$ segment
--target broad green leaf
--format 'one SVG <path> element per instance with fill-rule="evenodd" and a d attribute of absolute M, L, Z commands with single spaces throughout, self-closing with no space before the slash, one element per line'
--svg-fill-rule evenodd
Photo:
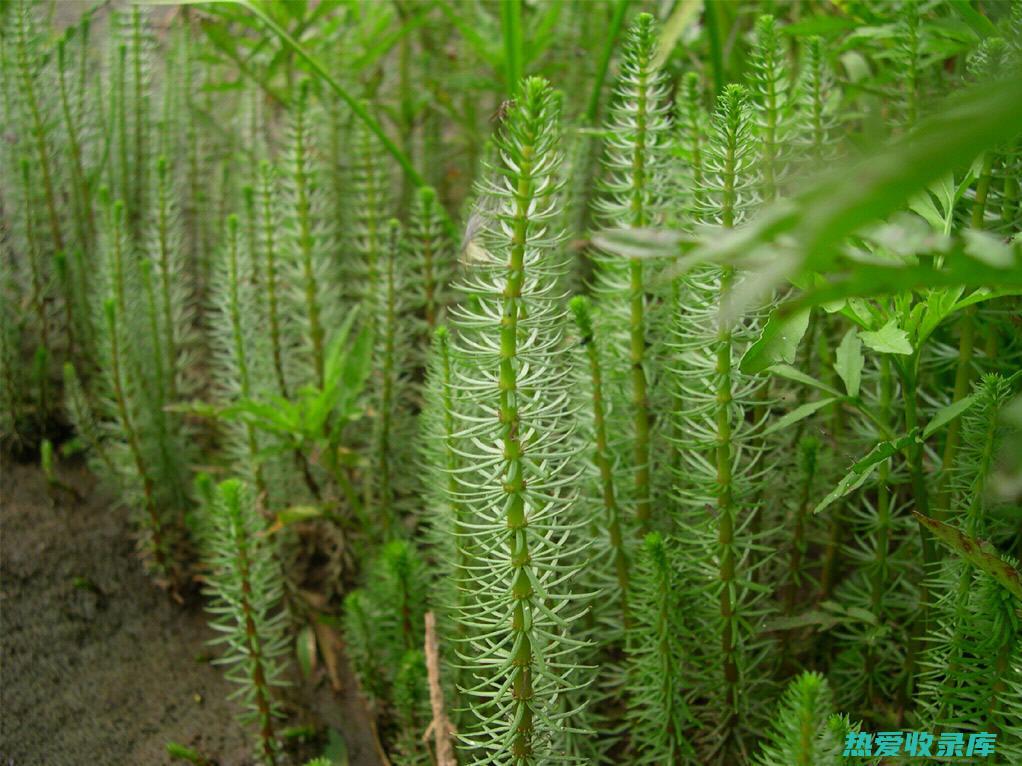
<path fill-rule="evenodd" d="M 868 62 L 862 54 L 852 49 L 841 54 L 840 60 L 844 67 L 850 82 L 856 83 L 868 78 L 870 75 L 870 68 Z"/>
<path fill-rule="evenodd" d="M 287 526 L 296 523 L 324 517 L 324 513 L 323 509 L 315 506 L 292 506 L 277 513 L 276 519 L 279 526 Z"/>
<path fill-rule="evenodd" d="M 932 532 L 937 539 L 957 553 L 968 563 L 986 573 L 1018 599 L 1022 601 L 1022 573 L 1012 565 L 1002 559 L 995 548 L 989 542 L 970 537 L 958 529 L 913 510 L 913 514 L 920 523 Z"/>
<path fill-rule="evenodd" d="M 851 617 L 860 622 L 864 622 L 869 624 L 876 625 L 878 621 L 876 615 L 872 612 L 862 607 L 850 606 L 846 610 L 846 614 Z"/>
<path fill-rule="evenodd" d="M 274 401 L 270 403 L 249 399 L 244 399 L 220 411 L 220 415 L 228 419 L 236 419 L 251 423 L 262 429 L 282 433 L 291 433 L 300 426 L 297 409 L 294 404 L 280 397 L 274 397 Z"/>
<path fill-rule="evenodd" d="M 952 217 L 954 205 L 956 201 L 954 178 L 954 174 L 949 172 L 943 175 L 932 184 L 931 183 L 930 189 L 937 198 L 940 203 L 942 215 L 945 221 Z"/>
<path fill-rule="evenodd" d="M 948 423 L 958 417 L 967 410 L 976 402 L 976 395 L 970 395 L 948 405 L 940 409 L 928 423 L 923 430 L 923 438 L 927 438 Z"/>
<path fill-rule="evenodd" d="M 907 338 L 914 338 L 923 319 L 924 312 L 926 311 L 926 303 L 916 303 L 911 309 L 907 319 L 903 320 L 901 326 L 905 333 Z"/>
<path fill-rule="evenodd" d="M 358 308 L 350 310 L 340 326 L 334 333 L 328 345 L 324 367 L 325 388 L 330 389 L 336 386 L 341 380 L 343 373 L 346 348 L 351 330 L 358 314 Z"/>
<path fill-rule="evenodd" d="M 344 412 L 349 410 L 361 393 L 371 370 L 373 344 L 371 334 L 368 328 L 363 328 L 346 357 L 342 377 L 343 396 L 338 404 Z"/>
<path fill-rule="evenodd" d="M 328 390 L 318 391 L 317 395 L 307 398 L 303 401 L 302 414 L 303 432 L 309 439 L 316 439 L 321 437 L 326 422 L 332 408 L 332 398 L 331 394 L 336 392 L 336 388 L 332 391 Z"/>
<path fill-rule="evenodd" d="M 863 263 L 843 264 L 819 285 L 783 305 L 781 311 L 792 312 L 808 306 L 823 305 L 860 298 L 885 296 L 914 291 L 945 288 L 975 288 L 980 291 L 973 300 L 965 299 L 954 307 L 956 311 L 970 304 L 1002 295 L 1013 295 L 1022 293 L 1022 249 L 1015 245 L 1013 264 L 1004 268 L 994 268 L 980 262 L 959 249 L 946 254 L 943 268 L 936 268 L 931 264 L 897 265 L 885 266 Z M 996 295 L 990 295 L 990 285 L 997 285 Z"/>
<path fill-rule="evenodd" d="M 830 493 L 814 507 L 813 514 L 818 514 L 833 503 L 849 494 L 865 483 L 872 471 L 855 471 L 851 471 L 842 478 Z"/>
<path fill-rule="evenodd" d="M 966 253 L 976 259 L 992 267 L 1004 269 L 1012 267 L 1016 260 L 1011 246 L 1006 244 L 996 236 L 984 231 L 969 229 L 963 232 L 966 243 Z"/>
<path fill-rule="evenodd" d="M 341 733 L 333 728 L 328 729 L 328 740 L 323 753 L 323 757 L 329 759 L 334 766 L 349 766 L 349 754 L 345 739 Z"/>
<path fill-rule="evenodd" d="M 740 362 L 740 370 L 747 374 L 758 374 L 777 362 L 794 363 L 798 346 L 807 329 L 811 310 L 806 309 L 784 317 L 775 311 L 768 320 L 759 339 L 750 346 Z"/>
<path fill-rule="evenodd" d="M 296 645 L 295 643 L 296 656 L 301 674 L 306 680 L 310 678 L 316 667 L 317 647 L 315 632 L 312 626 L 307 624 L 301 629 L 296 637 Z"/>
<path fill-rule="evenodd" d="M 776 432 L 781 431 L 793 424 L 810 416 L 821 409 L 838 400 L 835 396 L 805 403 L 785 415 L 779 419 L 763 432 L 764 437 Z"/>
<path fill-rule="evenodd" d="M 921 216 L 936 230 L 943 230 L 945 223 L 944 217 L 935 204 L 929 192 L 929 190 L 913 197 L 909 201 L 909 208 Z"/>
<path fill-rule="evenodd" d="M 862 351 L 862 342 L 858 337 L 856 329 L 852 328 L 847 332 L 836 350 L 834 367 L 837 373 L 842 380 L 849 396 L 856 397 L 860 394 L 861 374 L 864 364 L 864 357 Z"/>
<path fill-rule="evenodd" d="M 957 2 L 950 3 L 950 7 L 956 12 L 970 29 L 981 39 L 999 34 L 993 23 L 984 15 L 975 9 L 969 0 L 960 0 Z"/>
<path fill-rule="evenodd" d="M 880 353 L 885 353 L 906 355 L 911 354 L 913 350 L 906 332 L 898 327 L 896 319 L 890 319 L 881 329 L 874 331 L 865 331 L 859 334 L 862 342 L 868 347 Z"/>
<path fill-rule="evenodd" d="M 813 508 L 813 513 L 817 514 L 838 500 L 846 496 L 862 485 L 869 477 L 877 466 L 910 445 L 918 441 L 915 433 L 890 441 L 884 441 L 875 445 L 866 456 L 854 463 L 848 472 L 838 483 L 830 493 Z"/>
<path fill-rule="evenodd" d="M 769 367 L 769 372 L 778 376 L 816 388 L 838 398 L 842 396 L 841 392 L 825 383 L 807 374 L 788 364 L 777 364 Z"/>
<path fill-rule="evenodd" d="M 853 464 L 852 469 L 858 471 L 868 469 L 911 445 L 918 443 L 918 431 L 902 436 L 896 439 L 879 443 L 863 458 Z"/>

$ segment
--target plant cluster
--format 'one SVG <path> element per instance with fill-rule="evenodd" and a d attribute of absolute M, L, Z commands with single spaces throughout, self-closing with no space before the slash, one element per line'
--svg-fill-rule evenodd
<path fill-rule="evenodd" d="M 841 755 L 849 733 L 911 729 L 996 732 L 998 764 L 1022 760 L 1022 483 L 1019 478 L 1022 257 L 1022 2 L 977 9 L 968 3 L 855 1 L 824 11 L 812 4 L 649 4 L 391 2 L 239 3 L 93 9 L 61 30 L 48 6 L 22 1 L 0 5 L 4 124 L 0 296 L 0 437 L 9 453 L 37 454 L 56 489 L 55 458 L 81 451 L 118 501 L 136 511 L 139 551 L 157 581 L 178 596 L 201 579 L 221 651 L 264 764 L 293 762 L 282 731 L 287 683 L 323 664 L 332 676 L 343 640 L 382 748 L 394 764 L 703 764 L 777 766 L 865 762 Z"/>

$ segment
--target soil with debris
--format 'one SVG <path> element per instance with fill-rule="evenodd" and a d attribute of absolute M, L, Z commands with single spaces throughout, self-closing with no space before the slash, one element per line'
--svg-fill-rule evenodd
<path fill-rule="evenodd" d="M 178 605 L 147 577 L 135 552 L 127 510 L 112 502 L 83 467 L 61 469 L 60 479 L 83 496 L 79 501 L 63 490 L 50 489 L 39 468 L 0 461 L 0 766 L 171 766 L 165 745 L 172 741 L 192 748 L 220 766 L 250 766 L 250 734 L 237 721 L 238 706 L 226 698 L 234 690 L 211 661 L 214 650 L 207 643 L 212 636 L 199 601 Z M 343 663 L 343 695 L 335 695 L 323 678 L 295 686 L 287 701 L 291 725 L 309 723 L 337 729 L 346 741 L 350 766 L 379 766 L 371 726 L 347 664 Z M 317 743 L 307 743 L 291 755 L 296 763 L 320 753 Z"/>

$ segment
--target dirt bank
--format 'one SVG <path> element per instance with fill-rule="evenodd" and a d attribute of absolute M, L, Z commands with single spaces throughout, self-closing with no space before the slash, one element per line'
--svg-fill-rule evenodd
<path fill-rule="evenodd" d="M 62 479 L 84 495 L 82 503 L 62 494 L 51 499 L 42 474 L 35 468 L 4 462 L 0 471 L 0 739 L 0 766 L 160 766 L 171 763 L 164 750 L 168 740 L 191 746 L 223 766 L 248 766 L 248 735 L 235 720 L 236 706 L 225 699 L 232 688 L 210 662 L 209 631 L 199 604 L 177 605 L 147 579 L 134 552 L 127 511 L 113 504 L 81 467 L 62 471 Z M 340 728 L 347 740 L 351 766 L 377 766 L 366 715 L 357 701 L 349 675 L 345 697 L 338 699 L 326 688 L 296 688 L 292 693 L 293 723 L 315 720 Z"/>

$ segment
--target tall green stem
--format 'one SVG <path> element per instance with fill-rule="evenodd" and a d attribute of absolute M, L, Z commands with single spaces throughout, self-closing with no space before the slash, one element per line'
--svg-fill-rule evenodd
<path fill-rule="evenodd" d="M 507 495 L 505 515 L 507 527 L 511 531 L 508 554 L 512 571 L 512 596 L 514 603 L 511 626 L 514 637 L 511 692 L 514 702 L 515 733 L 509 746 L 516 763 L 529 764 L 533 751 L 534 715 L 533 706 L 535 661 L 532 643 L 531 616 L 537 596 L 533 588 L 528 537 L 528 518 L 525 501 L 525 466 L 518 401 L 518 323 L 522 307 L 522 289 L 525 279 L 525 260 L 533 189 L 532 177 L 535 147 L 531 142 L 535 136 L 521 136 L 517 186 L 515 190 L 511 248 L 503 297 L 500 336 L 498 413 L 504 462 L 502 484 Z"/>
<path fill-rule="evenodd" d="M 29 51 L 28 4 L 16 11 L 18 18 L 16 47 L 17 53 L 17 65 L 20 76 L 22 93 L 31 122 L 30 131 L 36 151 L 37 159 L 41 175 L 53 246 L 55 250 L 64 250 L 64 244 L 57 205 L 51 166 L 51 151 L 47 135 L 47 131 L 36 91 L 36 83 Z"/>
<path fill-rule="evenodd" d="M 901 690 L 903 708 L 913 697 L 918 658 L 922 653 L 932 607 L 929 582 L 932 570 L 938 559 L 936 547 L 931 533 L 921 524 L 920 533 L 923 564 L 923 571 L 919 581 L 919 615 L 913 626 L 912 635 L 906 651 L 905 668 L 905 683 Z M 909 359 L 899 364 L 905 417 L 905 430 L 911 434 L 919 427 L 917 405 L 918 350 Z M 908 446 L 908 454 L 913 498 L 916 510 L 923 515 L 929 515 L 929 498 L 923 462 L 923 447 L 919 442 Z"/>
<path fill-rule="evenodd" d="M 127 402 L 125 374 L 120 337 L 120 324 L 121 314 L 115 301 L 109 299 L 104 306 L 110 345 L 110 371 L 115 403 L 121 423 L 139 479 L 143 486 L 143 499 L 150 526 L 150 551 L 154 558 L 157 571 L 162 574 L 168 574 L 170 570 L 164 538 L 164 526 L 156 504 L 154 493 L 154 484 L 142 451 L 138 433 Z"/>
<path fill-rule="evenodd" d="M 725 87 L 726 79 L 724 68 L 723 51 L 722 46 L 718 0 L 705 0 L 704 7 L 704 17 L 710 49 L 711 62 L 714 80 L 715 93 L 719 94 Z"/>
<path fill-rule="evenodd" d="M 504 41 L 504 60 L 506 93 L 509 99 L 517 96 L 520 81 L 524 73 L 524 49 L 522 33 L 522 0 L 501 0 L 501 25 Z"/>
<path fill-rule="evenodd" d="M 299 254 L 306 316 L 311 347 L 311 358 L 316 384 L 322 390 L 324 383 L 324 331 L 320 321 L 319 288 L 315 266 L 314 240 L 312 231 L 309 169 L 307 165 L 309 153 L 305 144 L 307 131 L 305 106 L 308 90 L 307 83 L 303 83 L 299 106 L 294 111 L 295 126 L 294 131 L 295 140 L 293 169 L 295 217 L 298 229 L 297 243 Z"/>
<path fill-rule="evenodd" d="M 232 527 L 232 536 L 235 542 L 235 565 L 240 584 L 240 611 L 243 622 L 245 647 L 247 656 L 246 669 L 250 673 L 259 726 L 259 745 L 262 757 L 268 766 L 277 766 L 277 745 L 274 732 L 272 705 L 269 686 L 264 665 L 263 643 L 256 626 L 251 570 L 252 566 L 249 550 L 249 533 L 242 517 L 241 501 L 238 492 L 239 486 L 234 484 L 229 491 L 221 487 Z"/>
<path fill-rule="evenodd" d="M 75 202 L 74 212 L 80 245 L 90 253 L 95 236 L 95 223 L 90 190 L 84 171 L 80 138 L 80 130 L 71 107 L 67 79 L 67 65 L 66 42 L 63 38 L 58 45 L 58 75 L 61 110 L 68 139 L 68 147 L 71 159 L 72 189 L 72 196 Z"/>
<path fill-rule="evenodd" d="M 629 563 L 621 527 L 620 514 L 615 491 L 612 461 L 607 432 L 603 388 L 603 372 L 587 301 L 580 296 L 572 300 L 572 307 L 581 336 L 581 342 L 585 349 L 589 367 L 594 436 L 593 459 L 599 473 L 602 500 L 620 595 L 620 607 L 622 615 L 622 624 L 627 628 L 630 624 L 628 601 L 629 583 Z"/>
<path fill-rule="evenodd" d="M 238 372 L 238 392 L 241 398 L 246 399 L 252 395 L 248 358 L 245 341 L 239 287 L 240 282 L 238 248 L 238 218 L 233 215 L 228 218 L 226 249 L 228 275 L 228 313 L 233 344 L 233 353 Z M 250 423 L 245 423 L 246 438 L 256 486 L 260 495 L 265 497 L 267 489 L 258 455 L 259 451 L 255 427 Z"/>
<path fill-rule="evenodd" d="M 617 0 L 614 6 L 613 12 L 604 41 L 604 45 L 599 58 L 593 83 L 585 114 L 585 124 L 594 125 L 598 117 L 601 97 L 603 87 L 609 67 L 609 63 L 628 8 L 631 0 Z"/>
<path fill-rule="evenodd" d="M 976 306 L 972 305 L 966 308 L 959 322 L 960 336 L 952 403 L 960 401 L 968 394 L 970 384 L 975 336 L 975 320 Z M 934 504 L 934 516 L 940 520 L 946 520 L 950 507 L 950 493 L 949 484 L 951 472 L 953 471 L 960 440 L 961 426 L 961 418 L 954 418 L 948 427 L 941 465 L 941 474 Z"/>

